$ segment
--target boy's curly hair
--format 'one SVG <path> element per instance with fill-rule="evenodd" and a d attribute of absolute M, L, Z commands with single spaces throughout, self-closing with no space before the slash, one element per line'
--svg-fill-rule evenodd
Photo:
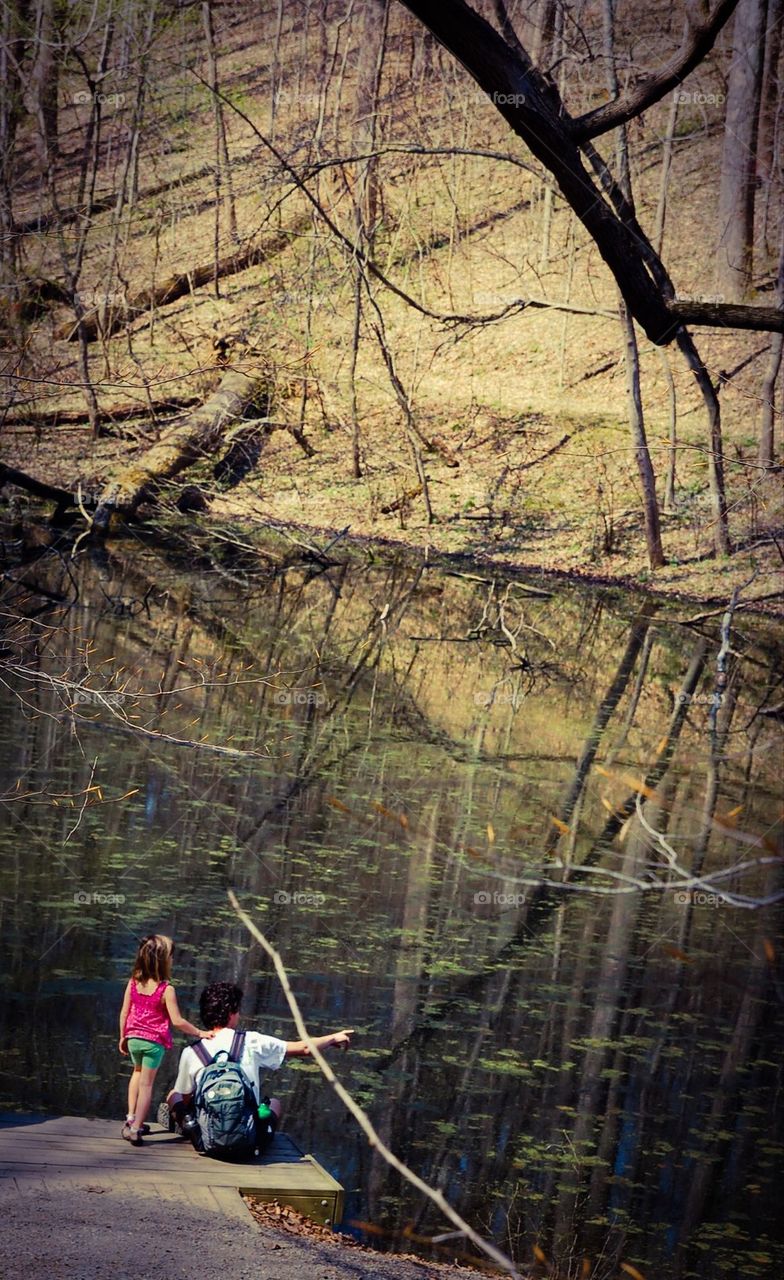
<path fill-rule="evenodd" d="M 216 982 L 209 985 L 202 991 L 199 1002 L 201 1021 L 207 1030 L 226 1026 L 231 1015 L 239 1010 L 243 995 L 243 990 L 231 982 Z"/>

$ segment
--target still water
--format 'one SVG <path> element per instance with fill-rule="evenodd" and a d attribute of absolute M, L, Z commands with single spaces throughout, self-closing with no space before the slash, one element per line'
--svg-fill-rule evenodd
<path fill-rule="evenodd" d="M 229 887 L 281 953 L 313 1034 L 353 1025 L 357 1046 L 333 1063 L 393 1150 L 525 1266 L 535 1244 L 561 1275 L 617 1276 L 624 1262 L 651 1278 L 781 1275 L 782 1039 L 781 904 L 750 905 L 781 892 L 781 717 L 782 627 L 738 611 L 721 662 L 720 614 L 683 625 L 703 608 L 665 608 L 625 595 L 439 571 L 411 560 L 382 563 L 357 551 L 346 563 L 326 564 L 306 554 L 214 548 L 201 558 L 134 542 L 76 554 L 41 532 L 17 556 L 5 584 L 0 757 L 3 826 L 0 838 L 0 1108 L 122 1117 L 126 1069 L 117 1052 L 117 1011 L 139 936 L 165 931 L 177 940 L 175 979 L 182 1011 L 197 1021 L 198 992 L 208 980 L 235 979 L 244 987 L 246 1025 L 291 1039 L 297 1036 L 274 972 L 227 903 Z M 348 1189 L 346 1222 L 373 1242 L 448 1257 L 424 1243 L 450 1226 L 376 1157 L 313 1066 L 297 1063 L 274 1077 L 291 1135 Z M 159 1072 L 160 1093 L 175 1074 L 175 1052 Z"/>

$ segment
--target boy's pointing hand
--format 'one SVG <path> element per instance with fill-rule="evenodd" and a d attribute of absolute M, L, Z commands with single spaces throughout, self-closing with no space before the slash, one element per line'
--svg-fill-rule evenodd
<path fill-rule="evenodd" d="M 355 1033 L 354 1029 L 344 1029 L 334 1034 L 333 1044 L 347 1049 L 350 1048 L 351 1038 Z"/>

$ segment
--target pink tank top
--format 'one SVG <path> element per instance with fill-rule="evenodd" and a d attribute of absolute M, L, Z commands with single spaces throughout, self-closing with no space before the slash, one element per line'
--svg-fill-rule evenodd
<path fill-rule="evenodd" d="M 131 990 L 131 1003 L 124 1030 L 124 1036 L 144 1039 L 171 1048 L 172 1042 L 169 1016 L 164 1003 L 164 994 L 168 985 L 167 981 L 162 981 L 150 995 L 144 995 L 138 991 L 136 983 L 132 978 L 130 986 Z"/>

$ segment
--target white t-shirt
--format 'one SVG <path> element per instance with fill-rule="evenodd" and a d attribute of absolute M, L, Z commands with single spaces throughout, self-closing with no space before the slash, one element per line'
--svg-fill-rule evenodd
<path fill-rule="evenodd" d="M 286 1058 L 286 1042 L 254 1031 L 248 1031 L 245 1036 L 245 1042 L 240 1064 L 253 1086 L 256 1097 L 260 1100 L 259 1071 L 264 1070 L 277 1070 Z M 183 1094 L 193 1094 L 195 1087 L 196 1079 L 205 1066 L 191 1047 L 186 1047 L 181 1053 L 177 1078 L 173 1087 L 176 1092 Z M 213 1038 L 201 1041 L 208 1053 L 214 1057 L 219 1051 L 230 1051 L 235 1032 L 230 1028 L 223 1028 Z"/>

